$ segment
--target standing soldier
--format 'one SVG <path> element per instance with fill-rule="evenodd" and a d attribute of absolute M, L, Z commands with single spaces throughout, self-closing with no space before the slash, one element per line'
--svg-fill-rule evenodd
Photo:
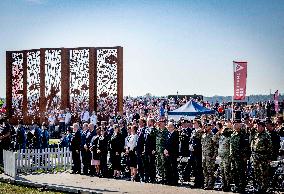
<path fill-rule="evenodd" d="M 195 120 L 194 123 L 194 129 L 192 132 L 190 142 L 191 159 L 192 163 L 193 175 L 195 177 L 194 182 L 194 188 L 202 188 L 204 183 L 203 169 L 202 166 L 202 151 L 201 138 L 203 133 L 202 124 L 200 120 Z"/>
<path fill-rule="evenodd" d="M 225 192 L 230 191 L 230 186 L 231 176 L 230 178 L 231 173 L 231 169 L 230 150 L 230 143 L 231 133 L 231 129 L 227 128 L 223 128 L 221 123 L 217 123 L 219 130 L 216 135 L 215 137 L 217 141 L 219 146 L 218 149 L 218 155 L 221 159 L 221 165 L 220 163 L 222 181 L 223 183 L 223 191 Z"/>
<path fill-rule="evenodd" d="M 213 139 L 212 126 L 212 124 L 211 123 L 207 123 L 206 125 L 205 123 L 204 133 L 202 136 L 201 140 L 202 148 L 202 163 L 204 178 L 204 189 L 207 190 L 212 190 L 214 186 L 214 172 L 215 162 L 217 154 L 217 149 L 216 144 Z"/>
<path fill-rule="evenodd" d="M 279 150 L 281 146 L 280 145 L 280 137 L 275 129 L 275 126 L 270 119 L 266 121 L 266 125 L 267 131 L 269 134 L 271 138 L 272 146 L 272 156 L 271 160 L 274 161 L 276 161 L 278 157 L 279 153 Z"/>
<path fill-rule="evenodd" d="M 258 192 L 263 193 L 265 193 L 267 189 L 268 184 L 269 170 L 269 165 L 271 161 L 272 149 L 271 137 L 270 136 L 265 130 L 265 123 L 261 121 L 257 123 L 257 133 L 251 143 L 252 153 L 253 164 L 255 175 L 255 180 L 258 187 Z"/>
<path fill-rule="evenodd" d="M 233 128 L 234 132 L 231 136 L 230 145 L 230 154 L 232 166 L 232 177 L 236 187 L 236 192 L 245 192 L 246 182 L 246 170 L 247 156 L 245 151 L 243 150 L 248 150 L 243 146 L 246 145 L 245 141 L 245 137 L 243 132 L 241 132 L 241 124 L 239 119 L 235 119 Z"/>
<path fill-rule="evenodd" d="M 161 119 L 159 121 L 159 129 L 157 132 L 156 140 L 157 156 L 157 167 L 159 175 L 161 178 L 161 183 L 164 184 L 165 182 L 165 167 L 164 152 L 167 139 L 168 135 L 168 131 L 165 126 L 165 120 Z"/>

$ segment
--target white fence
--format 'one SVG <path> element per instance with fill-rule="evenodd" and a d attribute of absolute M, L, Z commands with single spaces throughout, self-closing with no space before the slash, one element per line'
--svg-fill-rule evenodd
<path fill-rule="evenodd" d="M 48 148 L 44 149 L 34 149 L 18 150 L 17 152 L 9 151 L 3 151 L 4 167 L 4 173 L 10 176 L 15 177 L 17 176 L 17 173 L 26 173 L 46 171 L 57 171 L 62 170 L 67 171 L 65 170 L 71 169 L 72 163 L 72 158 L 71 151 L 67 148 Z"/>

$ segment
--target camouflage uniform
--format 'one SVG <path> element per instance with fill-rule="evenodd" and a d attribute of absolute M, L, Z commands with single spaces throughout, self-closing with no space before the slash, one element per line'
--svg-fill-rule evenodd
<path fill-rule="evenodd" d="M 255 176 L 255 179 L 260 191 L 266 192 L 268 180 L 269 170 L 269 162 L 267 161 L 271 160 L 272 150 L 272 144 L 270 135 L 265 131 L 259 133 L 257 133 L 251 143 L 252 153 L 253 164 Z"/>
<path fill-rule="evenodd" d="M 218 142 L 219 147 L 218 148 L 218 155 L 221 159 L 220 167 L 222 180 L 223 182 L 223 188 L 227 190 L 230 186 L 231 176 L 231 168 L 230 149 L 230 144 L 231 134 L 229 130 L 230 129 L 225 129 L 222 134 L 220 134 L 216 135 L 216 139 Z"/>
<path fill-rule="evenodd" d="M 240 132 L 234 131 L 232 135 L 231 134 L 230 145 L 230 151 L 232 170 L 232 177 L 237 188 L 240 192 L 241 192 L 245 191 L 246 183 L 246 177 L 247 157 L 247 153 L 243 150 L 247 150 L 244 145 L 245 145 L 245 138 L 244 133 Z"/>
<path fill-rule="evenodd" d="M 214 186 L 214 175 L 215 161 L 217 154 L 217 149 L 216 144 L 213 140 L 213 134 L 210 130 L 210 132 L 206 133 L 203 134 L 201 139 L 202 149 L 202 163 L 204 178 L 204 187 L 207 188 L 212 189 Z"/>
<path fill-rule="evenodd" d="M 157 156 L 156 160 L 158 173 L 159 175 L 162 179 L 162 181 L 165 181 L 165 171 L 166 173 L 165 164 L 164 156 L 165 144 L 168 137 L 168 131 L 165 127 L 165 129 L 159 129 L 161 130 L 157 131 L 156 138 L 156 142 Z"/>

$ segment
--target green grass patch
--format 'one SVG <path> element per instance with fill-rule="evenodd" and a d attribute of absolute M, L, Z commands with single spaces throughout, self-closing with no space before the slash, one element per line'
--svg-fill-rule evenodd
<path fill-rule="evenodd" d="M 29 194 L 59 194 L 62 192 L 46 191 L 42 191 L 41 189 L 25 187 L 23 186 L 19 186 L 6 183 L 4 183 L 0 182 L 0 194 L 23 194 L 21 193 Z"/>
<path fill-rule="evenodd" d="M 53 144 L 58 144 L 60 141 L 60 139 L 49 139 L 49 143 L 50 145 Z"/>

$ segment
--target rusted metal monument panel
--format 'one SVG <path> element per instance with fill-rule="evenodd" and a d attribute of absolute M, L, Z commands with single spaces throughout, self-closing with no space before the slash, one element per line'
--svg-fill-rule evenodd
<path fill-rule="evenodd" d="M 45 121 L 49 112 L 69 107 L 74 111 L 79 111 L 84 107 L 88 107 L 91 111 L 95 110 L 100 111 L 123 111 L 123 47 L 80 47 L 76 48 L 45 48 L 20 51 L 6 51 L 6 97 L 7 115 L 12 124 L 16 124 L 19 120 L 23 119 L 25 124 L 30 124 L 34 121 L 41 123 Z"/>

